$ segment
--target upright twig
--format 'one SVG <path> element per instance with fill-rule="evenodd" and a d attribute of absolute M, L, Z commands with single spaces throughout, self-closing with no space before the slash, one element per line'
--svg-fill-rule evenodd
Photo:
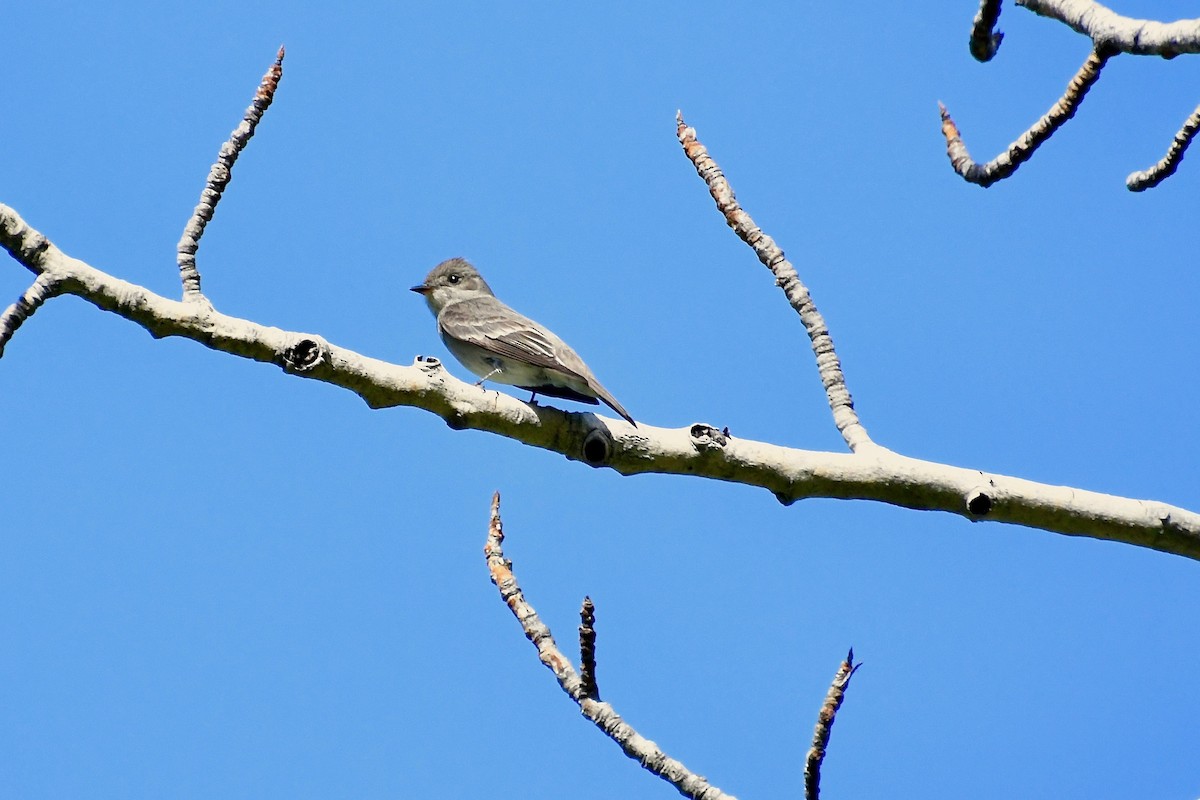
<path fill-rule="evenodd" d="M 272 101 L 282 74 L 282 63 L 286 50 L 281 45 L 274 62 L 263 77 L 251 105 L 247 109 L 241 122 L 220 149 L 217 161 L 212 166 L 200 198 L 177 246 L 177 257 L 183 289 L 183 299 L 187 301 L 206 302 L 201 290 L 201 277 L 197 267 L 195 256 L 206 225 L 212 218 L 223 193 L 230 180 L 233 165 L 254 134 L 257 125 Z"/>
<path fill-rule="evenodd" d="M 600 700 L 597 683 L 595 654 L 596 650 L 595 611 L 594 605 L 590 597 L 585 596 L 580 610 L 581 622 L 579 629 L 581 678 L 583 692 L 586 696 L 595 700 Z"/>
<path fill-rule="evenodd" d="M 972 160 L 957 128 L 944 104 L 939 103 L 943 134 L 946 140 L 948 156 L 955 171 L 967 181 L 985 188 L 1013 174 L 1019 166 L 1030 158 L 1040 145 L 1068 120 L 1072 118 L 1086 94 L 1099 77 L 1109 55 L 1093 51 L 1069 83 L 1065 93 L 1046 114 L 1002 153 L 988 163 L 981 165 Z"/>
<path fill-rule="evenodd" d="M 1126 180 L 1127 188 L 1132 191 L 1139 192 L 1156 186 L 1175 172 L 1187 149 L 1200 128 L 1200 106 L 1198 106 L 1186 120 L 1175 136 L 1165 156 L 1158 162 L 1146 170 L 1132 173 Z"/>
<path fill-rule="evenodd" d="M 567 657 L 558 649 L 551 632 L 525 598 L 512 571 L 512 563 L 504 557 L 502 546 L 504 535 L 499 510 L 500 495 L 497 491 L 492 498 L 490 525 L 484 551 L 492 582 L 497 586 L 501 597 L 520 624 L 526 637 L 536 646 L 540 661 L 553 672 L 564 692 L 579 705 L 581 712 L 619 746 L 627 756 L 638 761 L 646 769 L 671 784 L 684 796 L 698 800 L 735 800 L 689 770 L 680 762 L 667 756 L 655 743 L 641 736 L 612 709 L 611 705 L 588 696 L 583 682 Z"/>
<path fill-rule="evenodd" d="M 742 240 L 752 248 L 761 262 L 771 271 L 790 304 L 798 314 L 810 339 L 820 378 L 825 389 L 836 427 L 851 450 L 857 452 L 862 448 L 876 447 L 858 418 L 842 369 L 826 324 L 794 267 L 771 237 L 765 234 L 737 202 L 733 189 L 717 164 L 697 138 L 695 129 L 685 124 L 682 113 L 677 112 L 677 136 L 685 153 L 708 188 L 726 222 Z"/>
<path fill-rule="evenodd" d="M 980 7 L 973 21 L 972 29 L 969 41 L 969 49 L 973 56 L 980 62 L 987 62 L 995 56 L 1002 41 L 1004 33 L 993 30 L 998 22 L 1001 9 L 1001 0 L 980 0 Z"/>
<path fill-rule="evenodd" d="M 807 754 L 805 769 L 805 792 L 806 800 L 818 800 L 820 788 L 820 771 L 836 715 L 842 703 L 851 678 L 861 664 L 853 664 L 853 649 L 851 648 L 847 657 L 841 664 L 830 686 L 816 723 L 811 746 Z"/>

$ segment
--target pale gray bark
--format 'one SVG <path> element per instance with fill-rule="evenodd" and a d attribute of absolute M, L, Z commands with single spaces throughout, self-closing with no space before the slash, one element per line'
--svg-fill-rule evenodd
<path fill-rule="evenodd" d="M 518 621 L 526 637 L 537 649 L 540 662 L 553 673 L 561 688 L 579 707 L 582 714 L 620 747 L 628 757 L 639 762 L 645 769 L 674 786 L 681 794 L 694 800 L 737 800 L 708 782 L 704 777 L 690 770 L 681 762 L 667 755 L 657 743 L 643 736 L 617 713 L 612 704 L 601 701 L 590 693 L 587 679 L 576 670 L 571 661 L 557 646 L 551 631 L 525 597 L 514 574 L 511 561 L 505 558 L 503 551 L 504 533 L 499 511 L 500 496 L 497 491 L 492 498 L 490 522 L 484 552 L 491 579 L 499 591 L 500 597 Z"/>
<path fill-rule="evenodd" d="M 1169 58 L 1182 54 L 1200 53 L 1200 19 L 1183 19 L 1172 22 L 1162 22 L 1123 16 L 1092 0 L 1016 0 L 1016 5 L 1022 6 L 1039 15 L 1058 20 L 1080 33 L 1092 39 L 1095 48 L 1139 55 L 1157 55 Z"/>
<path fill-rule="evenodd" d="M 291 374 L 336 385 L 356 393 L 374 409 L 407 404 L 441 416 L 451 427 L 484 430 L 623 474 L 664 473 L 694 476 L 764 487 L 785 503 L 809 497 L 873 500 L 907 508 L 944 511 L 971 519 L 1014 523 L 1058 533 L 1118 541 L 1200 560 L 1200 514 L 1160 502 L 1124 498 L 909 458 L 876 446 L 851 454 L 809 451 L 745 439 L 704 423 L 669 429 L 640 423 L 636 428 L 621 420 L 527 404 L 517 398 L 455 379 L 436 359 L 420 359 L 406 368 L 335 346 L 316 334 L 287 331 L 226 315 L 202 304 L 168 299 L 67 256 L 8 207 L 0 203 L 0 246 L 38 276 L 49 274 L 59 294 L 72 294 L 145 328 L 153 337 L 180 336 L 229 354 L 279 366 Z"/>
<path fill-rule="evenodd" d="M 1096 82 L 1106 61 L 1119 54 L 1155 55 L 1170 59 L 1180 55 L 1200 52 L 1200 19 L 1186 19 L 1168 23 L 1122 16 L 1093 0 L 1016 0 L 1016 4 L 1043 16 L 1060 21 L 1092 40 L 1092 52 L 1070 84 L 1067 91 L 1051 110 L 992 161 L 981 165 L 972 160 L 957 128 L 944 105 L 939 103 L 948 155 L 955 171 L 967 181 L 985 188 L 1012 175 L 1054 132 L 1073 116 L 1086 93 Z M 1125 183 L 1129 190 L 1139 192 L 1156 186 L 1175 172 L 1200 124 L 1199 107 L 1184 123 L 1161 160 L 1145 170 L 1130 174 Z M 971 52 L 977 60 L 986 62 L 995 56 L 1004 35 L 995 31 L 1001 9 L 1000 0 L 980 0 L 980 7 L 974 19 L 969 44 Z"/>

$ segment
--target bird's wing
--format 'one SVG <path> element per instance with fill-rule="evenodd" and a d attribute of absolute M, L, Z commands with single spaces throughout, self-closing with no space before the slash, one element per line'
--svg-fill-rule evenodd
<path fill-rule="evenodd" d="M 577 355 L 559 338 L 533 321 L 514 311 L 493 297 L 468 300 L 446 306 L 438 316 L 438 325 L 444 333 L 456 339 L 470 343 L 503 357 L 517 360 L 535 366 L 573 374 L 587 382 L 587 369 Z"/>
<path fill-rule="evenodd" d="M 599 382 L 575 351 L 553 333 L 513 310 L 495 298 L 488 296 L 454 303 L 443 308 L 438 317 L 438 326 L 444 334 L 479 347 L 503 357 L 574 376 L 587 385 L 599 399 L 636 427 L 633 418 Z M 586 402 L 595 401 L 566 387 L 544 386 L 524 386 L 530 391 Z"/>

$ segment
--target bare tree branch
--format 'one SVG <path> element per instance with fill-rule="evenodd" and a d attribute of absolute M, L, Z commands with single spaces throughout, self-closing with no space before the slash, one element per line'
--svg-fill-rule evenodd
<path fill-rule="evenodd" d="M 1126 17 L 1118 14 L 1094 0 L 1016 0 L 1017 6 L 1022 6 L 1039 15 L 1058 20 L 1091 39 L 1095 48 L 1138 55 L 1155 55 L 1170 59 L 1181 54 L 1200 54 L 1200 19 L 1184 19 L 1169 23 Z"/>
<path fill-rule="evenodd" d="M 873 500 L 913 509 L 947 511 L 970 519 L 1014 523 L 1060 533 L 1119 541 L 1200 560 L 1200 514 L 1160 502 L 1130 499 L 908 458 L 877 446 L 856 454 L 812 452 L 735 437 L 705 422 L 671 430 L 605 418 L 590 412 L 568 413 L 549 406 L 533 406 L 514 397 L 460 381 L 443 369 L 438 359 L 419 357 L 412 367 L 399 366 L 332 345 L 319 335 L 287 331 L 219 313 L 203 304 L 174 301 L 107 274 L 63 253 L 10 208 L 0 203 L 0 245 L 34 274 L 50 273 L 59 294 L 72 294 L 141 326 L 157 338 L 178 335 L 215 350 L 277 366 L 292 375 L 326 382 L 355 392 L 374 409 L 402 405 L 422 408 L 442 417 L 451 428 L 485 430 L 595 466 L 611 468 L 622 474 L 659 473 L 696 476 L 767 488 L 784 504 L 808 497 Z"/>
<path fill-rule="evenodd" d="M 819 800 L 820 786 L 820 772 L 834 721 L 852 677 L 861 664 L 854 664 L 853 648 L 841 664 L 831 684 L 815 725 L 812 744 L 806 756 L 805 775 L 805 792 L 806 800 Z"/>
<path fill-rule="evenodd" d="M 241 122 L 220 149 L 217 161 L 212 166 L 198 204 L 185 227 L 177 248 L 177 257 L 183 289 L 183 300 L 190 302 L 207 303 L 201 291 L 201 277 L 196 264 L 196 254 L 201 236 L 212 217 L 231 176 L 232 169 L 238 157 L 255 133 L 256 126 L 271 103 L 282 75 L 282 63 L 286 51 L 281 45 L 274 63 L 265 74 L 251 104 L 247 109 Z"/>
<path fill-rule="evenodd" d="M 981 166 L 972 160 L 946 107 L 939 103 L 949 157 L 956 172 L 969 182 L 986 187 L 1013 174 L 1055 130 L 1072 117 L 1087 91 L 1097 80 L 1107 58 L 1120 53 L 1155 55 L 1170 59 L 1182 54 L 1200 53 L 1200 19 L 1186 19 L 1168 23 L 1122 16 L 1093 0 L 1016 0 L 1016 4 L 1043 16 L 1059 20 L 1092 41 L 1093 53 L 1071 82 L 1065 95 L 1047 114 L 993 161 Z M 1132 174 L 1125 181 L 1130 191 L 1143 191 L 1157 185 L 1175 172 L 1200 123 L 1199 107 L 1177 134 L 1165 157 L 1150 169 Z M 980 0 L 980 7 L 974 19 L 969 48 L 976 59 L 988 62 L 996 53 L 1004 34 L 992 32 L 1000 14 L 1000 0 Z"/>
<path fill-rule="evenodd" d="M 1029 159 L 1040 145 L 1073 116 L 1090 88 L 1096 81 L 1109 56 L 1093 51 L 1069 83 L 1066 92 L 1043 117 L 992 161 L 981 165 L 972 160 L 957 128 L 945 106 L 939 102 L 943 133 L 947 144 L 947 152 L 954 170 L 967 181 L 985 188 L 1013 174 L 1021 164 Z"/>
<path fill-rule="evenodd" d="M 680 115 L 676 135 L 731 226 L 771 270 L 808 332 L 836 422 L 854 455 L 797 450 L 738 438 L 715 426 L 699 422 L 681 429 L 637 427 L 590 413 L 569 413 L 547 406 L 537 406 L 463 382 L 446 372 L 437 359 L 418 357 L 411 367 L 397 366 L 334 346 L 318 335 L 286 331 L 222 314 L 206 302 L 176 302 L 107 274 L 63 253 L 8 206 L 0 204 L 0 246 L 39 278 L 25 298 L 5 315 L 8 335 L 42 300 L 69 293 L 142 326 L 155 337 L 187 337 L 215 350 L 279 366 L 289 374 L 319 380 L 354 391 L 375 409 L 405 404 L 430 410 L 452 427 L 486 430 L 599 467 L 605 466 L 627 475 L 648 472 L 691 475 L 764 487 L 785 505 L 808 496 L 875 500 L 909 508 L 947 511 L 972 519 L 1016 523 L 1060 533 L 1120 541 L 1200 560 L 1200 514 L 1157 502 L 1121 498 L 907 458 L 872 443 L 855 414 L 828 332 L 795 270 L 775 244 L 739 206 L 727 181 Z M 259 93 L 268 97 L 279 65 L 278 59 Z"/>
<path fill-rule="evenodd" d="M 677 136 L 684 151 L 705 183 L 727 223 L 741 239 L 751 247 L 759 259 L 775 276 L 776 282 L 800 318 L 810 339 L 820 378 L 825 389 L 837 429 L 853 452 L 877 447 L 859 420 L 827 326 L 796 270 L 772 238 L 764 233 L 740 206 L 728 181 L 703 144 L 698 141 L 694 128 L 686 126 L 681 113 L 677 112 Z"/>
<path fill-rule="evenodd" d="M 1200 106 L 1198 106 L 1187 119 L 1175 136 L 1173 141 L 1164 157 L 1154 165 L 1146 170 L 1133 173 L 1126 180 L 1127 188 L 1132 191 L 1139 192 L 1156 186 L 1175 172 L 1185 153 L 1200 127 Z"/>
<path fill-rule="evenodd" d="M 504 535 L 499 510 L 500 497 L 497 491 L 492 498 L 490 526 L 484 550 L 492 582 L 497 586 L 501 597 L 520 624 L 526 637 L 536 646 L 540 661 L 553 672 L 562 689 L 580 707 L 581 713 L 618 745 L 628 757 L 638 761 L 644 768 L 671 784 L 683 795 L 698 800 L 735 800 L 689 770 L 680 762 L 666 755 L 654 742 L 644 738 L 617 714 L 611 705 L 588 695 L 583 681 L 570 662 L 557 646 L 550 630 L 525 598 L 512 571 L 512 562 L 505 558 L 502 549 Z"/>
<path fill-rule="evenodd" d="M 993 32 L 998 21 L 1001 9 L 1001 0 L 980 0 L 980 7 L 973 21 L 972 29 L 969 41 L 969 49 L 973 56 L 980 62 L 987 62 L 995 56 L 1003 39 L 1004 34 L 998 31 Z"/>

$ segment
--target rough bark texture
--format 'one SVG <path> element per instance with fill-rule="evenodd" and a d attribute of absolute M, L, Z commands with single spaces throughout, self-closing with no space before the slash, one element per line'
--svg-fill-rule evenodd
<path fill-rule="evenodd" d="M 499 510 L 500 497 L 498 492 L 493 495 L 489 530 L 484 551 L 491 579 L 498 589 L 501 597 L 520 624 L 526 637 L 537 649 L 540 661 L 553 672 L 563 691 L 580 707 L 581 713 L 617 744 L 628 757 L 637 761 L 646 769 L 674 786 L 681 794 L 694 800 L 737 800 L 709 783 L 705 778 L 690 771 L 679 761 L 670 757 L 654 742 L 641 735 L 615 711 L 611 705 L 589 695 L 586 683 L 557 645 L 550 630 L 525 597 L 512 570 L 512 562 L 505 558 L 502 547 L 504 536 Z"/>
<path fill-rule="evenodd" d="M 157 338 L 179 335 L 213 349 L 276 366 L 291 374 L 336 385 L 360 395 L 373 409 L 402 405 L 423 408 L 443 418 L 450 427 L 485 430 L 598 467 L 609 467 L 622 474 L 663 473 L 704 477 L 766 488 L 784 503 L 810 497 L 873 500 L 914 509 L 947 511 L 970 519 L 1015 523 L 1058 533 L 1119 541 L 1200 560 L 1200 514 L 1159 502 L 1124 498 L 908 458 L 877 446 L 854 454 L 808 451 L 744 439 L 705 422 L 674 430 L 626 423 L 589 413 L 571 413 L 545 406 L 532 406 L 514 397 L 460 381 L 448 373 L 436 359 L 418 359 L 413 366 L 399 366 L 332 345 L 318 335 L 287 331 L 222 314 L 204 304 L 174 301 L 107 274 L 65 254 L 27 224 L 10 208 L 0 203 L 0 245 L 36 275 L 50 274 L 59 293 L 73 294 L 141 326 Z"/>
<path fill-rule="evenodd" d="M 1168 58 L 1187 53 L 1200 53 L 1200 19 L 1185 19 L 1167 23 L 1123 16 L 1092 0 L 1016 0 L 1016 5 L 1022 6 L 1039 15 L 1058 20 L 1093 40 L 1094 46 L 1137 55 L 1156 55 Z"/>

